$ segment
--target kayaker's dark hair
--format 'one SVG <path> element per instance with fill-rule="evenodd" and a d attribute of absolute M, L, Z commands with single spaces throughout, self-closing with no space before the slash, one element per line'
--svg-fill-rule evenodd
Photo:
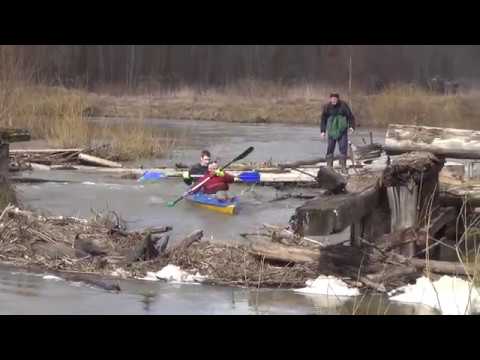
<path fill-rule="evenodd" d="M 203 150 L 201 153 L 201 158 L 205 157 L 206 156 L 210 157 L 211 159 L 211 155 L 209 151 L 207 150 Z"/>

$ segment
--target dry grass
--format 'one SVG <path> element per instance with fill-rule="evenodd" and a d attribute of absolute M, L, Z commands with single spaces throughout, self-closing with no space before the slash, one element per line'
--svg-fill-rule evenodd
<path fill-rule="evenodd" d="M 177 134 L 172 132 L 155 127 L 149 126 L 141 119 L 131 122 L 123 122 L 113 125 L 95 125 L 94 132 L 99 141 L 104 144 L 109 144 L 115 158 L 119 161 L 123 161 L 166 156 L 176 145 L 178 140 Z"/>
<path fill-rule="evenodd" d="M 91 110 L 94 104 L 91 97 L 86 92 L 56 87 L 26 85 L 21 83 L 10 84 L 10 88 L 0 85 L 0 107 L 1 111 L 0 126 L 30 129 L 33 139 L 44 139 L 53 147 L 90 147 L 100 143 L 102 144 L 109 143 L 116 156 L 125 160 L 154 156 L 159 157 L 167 155 L 175 144 L 175 134 L 158 129 L 154 131 L 145 127 L 141 117 L 137 117 L 128 125 L 106 127 L 89 121 L 87 115 Z"/>
<path fill-rule="evenodd" d="M 100 143 L 110 142 L 114 151 L 118 152 L 119 157 L 126 159 L 149 156 L 162 156 L 167 154 L 175 143 L 172 134 L 159 130 L 155 132 L 149 131 L 143 126 L 143 110 L 135 113 L 133 118 L 141 120 L 134 121 L 134 125 L 107 128 L 88 121 L 88 116 L 94 114 L 98 106 L 98 98 L 84 91 L 41 85 L 38 80 L 34 81 L 35 70 L 25 65 L 23 61 L 24 57 L 17 53 L 16 48 L 8 45 L 0 45 L 0 127 L 17 128 L 28 128 L 31 132 L 32 138 L 46 140 L 50 146 L 61 147 L 88 147 Z"/>
<path fill-rule="evenodd" d="M 277 84 L 246 80 L 235 85 L 222 88 L 203 90 L 197 90 L 190 87 L 184 87 L 174 90 L 160 90 L 146 94 L 125 96 L 98 95 L 98 107 L 101 115 L 114 116 L 129 116 L 143 110 L 147 117 L 172 119 L 208 120 L 249 123 L 268 123 L 272 122 L 287 123 L 317 123 L 320 117 L 324 99 L 328 95 L 328 91 L 319 86 L 305 85 L 289 87 Z"/>
<path fill-rule="evenodd" d="M 465 94 L 445 96 L 436 95 L 412 86 L 398 85 L 388 89 L 381 94 L 367 97 L 365 104 L 367 113 L 369 117 L 367 123 L 371 126 L 384 127 L 391 123 L 425 125 L 445 127 L 467 128 L 480 129 L 480 125 L 475 122 L 475 117 L 480 115 L 480 106 L 479 102 L 480 98 L 477 94 Z"/>
<path fill-rule="evenodd" d="M 473 92 L 447 96 L 437 95 L 411 85 L 394 85 L 377 95 L 368 95 L 355 91 L 349 99 L 347 89 L 337 88 L 330 88 L 320 85 L 304 84 L 288 86 L 275 83 L 250 80 L 245 80 L 236 84 L 221 88 L 201 90 L 190 87 L 183 87 L 173 90 L 158 90 L 127 96 L 113 96 L 104 94 L 97 97 L 97 108 L 102 114 L 112 116 L 130 116 L 143 110 L 148 117 L 174 119 L 207 120 L 250 123 L 291 123 L 318 124 L 321 116 L 322 106 L 328 99 L 328 94 L 332 91 L 339 91 L 351 105 L 360 125 L 364 127 L 386 127 L 391 123 L 418 124 L 434 126 L 445 126 L 463 128 L 480 129 L 474 119 L 480 115 L 480 94 Z"/>

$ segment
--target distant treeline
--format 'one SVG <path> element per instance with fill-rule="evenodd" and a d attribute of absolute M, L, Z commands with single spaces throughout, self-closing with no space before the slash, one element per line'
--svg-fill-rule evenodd
<path fill-rule="evenodd" d="M 36 77 L 68 86 L 83 86 L 92 87 L 105 84 L 122 85 L 131 88 L 141 84 L 149 83 L 172 87 L 182 85 L 203 87 L 229 85 L 246 78 L 292 84 L 304 82 L 342 85 L 348 82 L 349 62 L 352 58 L 352 78 L 355 85 L 366 89 L 394 82 L 413 82 L 424 84 L 433 77 L 438 75 L 447 79 L 480 77 L 480 46 L 472 45 L 266 45 L 3 45 L 2 50 L 16 55 L 23 66 L 34 68 Z"/>

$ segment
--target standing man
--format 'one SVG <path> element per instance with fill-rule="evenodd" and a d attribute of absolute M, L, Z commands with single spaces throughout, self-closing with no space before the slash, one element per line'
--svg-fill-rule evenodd
<path fill-rule="evenodd" d="M 188 171 L 183 173 L 183 179 L 186 185 L 191 186 L 195 182 L 202 177 L 208 172 L 208 168 L 211 160 L 211 155 L 209 151 L 203 150 L 201 153 L 200 161 L 201 162 L 191 167 Z"/>
<path fill-rule="evenodd" d="M 346 163 L 348 155 L 348 131 L 353 133 L 355 129 L 355 118 L 350 108 L 347 103 L 341 100 L 339 94 L 333 92 L 330 96 L 330 102 L 324 106 L 324 107 L 321 119 L 321 135 L 323 139 L 327 133 L 328 139 L 328 147 L 326 156 L 327 162 L 327 166 L 333 167 L 334 151 L 338 141 L 341 156 L 340 165 L 341 163 L 342 172 L 346 172 Z"/>

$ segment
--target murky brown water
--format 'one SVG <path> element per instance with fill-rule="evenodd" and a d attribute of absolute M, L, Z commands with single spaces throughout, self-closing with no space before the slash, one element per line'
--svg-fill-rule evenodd
<path fill-rule="evenodd" d="M 27 274 L 0 268 L 0 313 L 11 314 L 294 314 L 403 314 L 435 313 L 423 307 L 393 304 L 380 297 L 341 299 L 323 296 L 298 294 L 287 290 L 269 290 L 255 291 L 195 285 L 181 285 L 133 281 L 121 281 L 123 292 L 118 294 L 62 281 L 44 280 L 41 274 Z M 178 239 L 194 230 L 203 229 L 207 240 L 242 240 L 238 233 L 251 231 L 264 223 L 285 224 L 301 201 L 293 200 L 270 203 L 278 194 L 273 188 L 259 187 L 232 186 L 232 192 L 242 198 L 238 216 L 230 217 L 195 208 L 187 203 L 182 203 L 172 209 L 166 207 L 167 202 L 175 198 L 185 190 L 185 185 L 179 180 L 168 180 L 154 184 L 141 184 L 132 180 L 121 180 L 117 176 L 79 173 L 63 171 L 25 173 L 21 176 L 58 180 L 62 182 L 17 186 L 18 195 L 24 206 L 44 210 L 58 215 L 87 217 L 91 215 L 91 210 L 114 210 L 127 220 L 131 229 L 141 229 L 149 226 L 172 225 L 174 229 L 173 236 Z M 146 166 L 183 162 L 189 164 L 196 162 L 201 149 L 208 148 L 223 161 L 228 161 L 249 146 L 255 146 L 256 150 L 246 161 L 289 161 L 324 155 L 326 145 L 320 138 L 318 128 L 280 125 L 250 125 L 210 122 L 174 121 L 150 120 L 150 125 L 178 129 L 189 137 L 188 144 L 178 148 L 169 160 L 142 162 Z M 360 130 L 351 140 L 356 144 L 362 144 L 362 137 L 369 139 L 368 130 Z M 374 134 L 375 141 L 382 142 L 384 133 L 376 130 Z"/>

